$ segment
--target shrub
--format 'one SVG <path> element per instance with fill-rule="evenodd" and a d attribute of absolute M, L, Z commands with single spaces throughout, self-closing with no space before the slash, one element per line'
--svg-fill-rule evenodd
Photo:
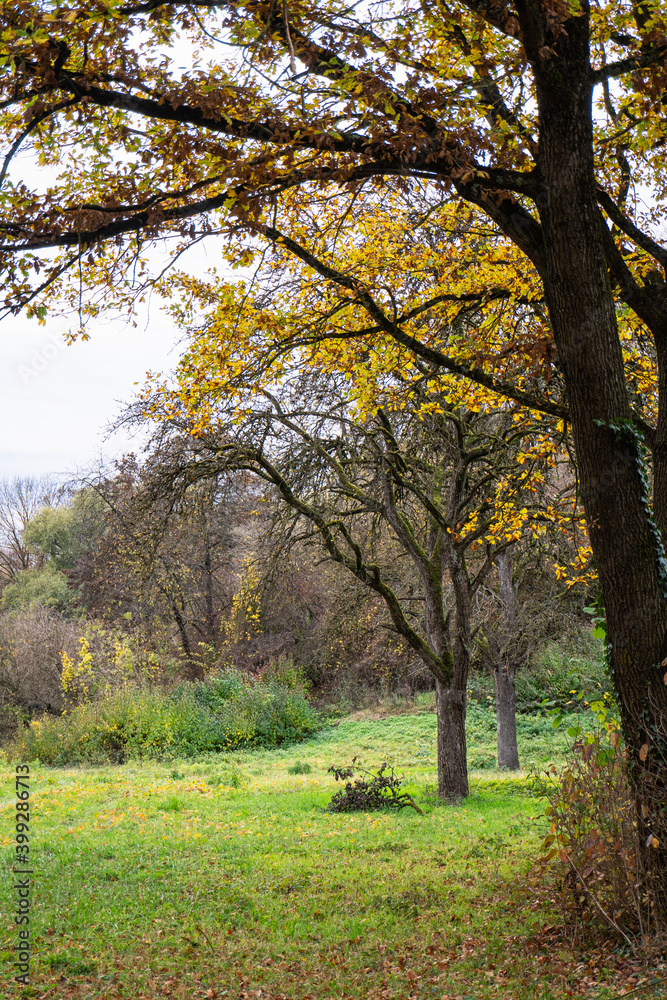
<path fill-rule="evenodd" d="M 403 780 L 395 776 L 393 770 L 384 762 L 375 774 L 357 765 L 357 758 L 354 757 L 351 766 L 343 767 L 332 764 L 327 773 L 333 773 L 336 781 L 349 779 L 356 773 L 363 775 L 352 782 L 348 780 L 344 789 L 335 793 L 326 810 L 332 812 L 371 811 L 383 808 L 401 809 L 410 806 L 421 814 L 421 810 L 409 794 L 397 792 Z"/>
<path fill-rule="evenodd" d="M 236 676 L 225 675 L 200 684 L 183 685 L 170 694 L 132 688 L 108 693 L 95 703 L 77 705 L 60 718 L 43 717 L 22 730 L 13 747 L 14 754 L 26 760 L 40 759 L 43 763 L 61 766 L 76 763 L 122 762 L 129 758 L 183 758 L 202 753 L 257 747 L 273 747 L 303 740 L 317 730 L 319 723 L 317 714 L 299 692 L 283 690 L 274 684 L 264 685 Z"/>
<path fill-rule="evenodd" d="M 562 710 L 578 711 L 582 706 L 573 696 L 573 691 L 583 691 L 590 700 L 602 697 L 612 689 L 604 659 L 603 642 L 594 636 L 590 627 L 573 627 L 570 637 L 544 644 L 532 657 L 529 666 L 522 665 L 516 674 L 517 711 L 524 714 L 543 714 L 556 707 Z M 477 667 L 471 671 L 468 688 L 468 699 L 470 703 L 488 704 L 494 701 L 493 680 L 487 668 Z"/>
<path fill-rule="evenodd" d="M 66 651 L 73 655 L 77 647 L 78 623 L 38 604 L 26 608 L 0 614 L 0 706 L 7 721 L 7 733 L 15 728 L 20 717 L 30 718 L 33 714 L 47 711 L 60 712 L 63 706 L 63 694 L 61 686 L 61 652 Z"/>
<path fill-rule="evenodd" d="M 546 814 L 552 825 L 544 843 L 547 852 L 542 861 L 543 866 L 557 877 L 558 897 L 567 922 L 574 928 L 610 928 L 634 948 L 637 934 L 646 943 L 657 914 L 651 883 L 644 869 L 637 825 L 636 802 L 627 776 L 627 756 L 618 724 L 607 699 L 591 705 L 597 725 L 593 731 L 585 733 L 579 725 L 567 730 L 575 741 L 567 764 L 560 774 L 554 766 L 541 788 L 549 803 Z"/>
<path fill-rule="evenodd" d="M 553 707 L 565 708 L 568 704 L 576 711 L 577 705 L 573 698 L 573 691 L 582 691 L 592 700 L 602 697 L 612 690 L 607 670 L 604 663 L 604 654 L 602 641 L 596 638 L 590 629 L 582 629 L 574 633 L 570 641 L 547 644 L 534 658 L 530 669 L 517 673 L 517 709 L 523 713 L 543 709 L 544 699 Z"/>
<path fill-rule="evenodd" d="M 265 683 L 275 682 L 283 688 L 298 690 L 305 694 L 312 687 L 311 682 L 307 677 L 304 667 L 295 663 L 293 657 L 288 656 L 272 662 L 262 668 L 261 673 L 261 680 Z"/>
<path fill-rule="evenodd" d="M 191 688 L 196 701 L 214 711 L 218 711 L 225 707 L 230 701 L 242 695 L 245 686 L 244 677 L 238 672 L 228 671 L 203 682 L 196 682 Z M 180 698 L 189 686 L 183 685 L 174 692 L 173 697 Z"/>
<path fill-rule="evenodd" d="M 0 605 L 3 609 L 20 609 L 36 605 L 66 613 L 72 613 L 76 599 L 79 595 L 78 591 L 74 590 L 69 586 L 66 575 L 48 562 L 43 568 L 26 569 L 19 572 L 15 579 L 3 589 Z"/>
<path fill-rule="evenodd" d="M 81 625 L 76 655 L 72 656 L 65 650 L 62 654 L 61 688 L 66 704 L 71 706 L 96 700 L 102 693 L 138 685 L 149 686 L 155 683 L 163 672 L 161 658 L 155 651 L 141 648 L 137 636 L 129 635 L 116 627 L 105 627 L 98 622 L 84 620 Z"/>
<path fill-rule="evenodd" d="M 301 761 L 297 761 L 288 767 L 288 773 L 294 775 L 308 774 L 312 773 L 312 768 L 310 764 Z"/>

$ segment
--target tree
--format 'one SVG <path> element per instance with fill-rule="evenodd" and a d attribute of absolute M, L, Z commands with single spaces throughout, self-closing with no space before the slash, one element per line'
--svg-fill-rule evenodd
<path fill-rule="evenodd" d="M 332 0 L 239 0 L 180 3 L 99 1 L 83 11 L 22 0 L 2 13 L 2 103 L 7 151 L 1 177 L 5 306 L 45 314 L 44 292 L 68 294 L 82 319 L 102 306 L 85 287 L 126 302 L 136 294 L 129 262 L 143 263 L 144 239 L 172 234 L 176 252 L 211 233 L 243 231 L 294 255 L 368 319 L 353 325 L 349 336 L 373 341 L 380 334 L 419 358 L 572 424 L 580 486 L 604 603 L 610 663 L 640 797 L 647 842 L 665 800 L 667 690 L 661 665 L 667 651 L 667 573 L 661 539 L 667 527 L 667 411 L 664 382 L 667 358 L 667 253 L 655 233 L 665 196 L 663 179 L 665 10 L 652 0 L 589 6 L 588 0 L 409 2 L 351 9 Z M 528 299 L 543 297 L 562 375 L 562 396 L 523 385 L 523 363 L 513 378 L 498 378 L 488 362 L 448 352 L 423 322 L 448 294 L 461 305 L 470 295 L 486 303 L 493 294 L 515 303 L 517 287 L 463 288 L 460 280 L 417 303 L 392 302 L 390 291 L 364 284 L 318 227 L 294 206 L 347 188 L 349 206 L 368 179 L 390 188 L 430 185 L 439 198 L 472 206 L 470 233 L 479 214 L 491 223 L 492 238 L 512 244 L 528 277 Z M 11 159 L 28 143 L 58 178 L 44 193 L 10 178 Z M 181 72 L 167 54 L 176 41 L 190 40 L 193 65 Z M 645 479 L 641 436 L 651 450 L 653 512 Z M 630 196 L 637 181 L 649 187 L 648 209 Z M 246 57 L 217 63 L 216 42 Z M 624 356 L 625 336 L 632 337 L 633 357 Z"/>
<path fill-rule="evenodd" d="M 25 532 L 29 522 L 42 508 L 55 505 L 61 492 L 54 482 L 47 478 L 25 478 L 17 477 L 12 480 L 3 480 L 0 484 L 0 582 L 12 582 L 21 571 L 40 568 L 44 560 L 41 554 L 32 550 L 25 536 Z"/>
<path fill-rule="evenodd" d="M 45 506 L 31 517 L 25 527 L 24 540 L 30 552 L 46 561 L 59 571 L 73 571 L 78 561 L 86 557 L 98 547 L 105 530 L 105 506 L 96 493 L 90 490 L 82 489 L 75 491 L 68 501 L 57 507 Z"/>
<path fill-rule="evenodd" d="M 6 488 L 4 522 L 12 525 L 12 531 L 7 533 L 12 541 L 5 555 L 9 566 L 14 559 L 14 574 L 2 592 L 2 608 L 15 608 L 35 604 L 71 612 L 80 594 L 73 579 L 77 561 L 93 552 L 104 529 L 103 514 L 97 497 L 81 490 L 65 501 L 64 490 L 57 490 L 50 481 L 16 480 L 11 488 Z M 51 501 L 59 501 L 56 507 Z"/>
<path fill-rule="evenodd" d="M 517 670 L 528 668 L 531 656 L 554 634 L 553 620 L 562 610 L 563 601 L 549 603 L 548 593 L 542 587 L 536 600 L 524 586 L 520 604 L 518 598 L 519 585 L 526 582 L 515 570 L 517 542 L 495 554 L 494 558 L 497 580 L 497 590 L 485 587 L 486 602 L 479 601 L 475 634 L 478 657 L 493 677 L 497 723 L 497 759 L 499 768 L 516 769 L 520 766 L 517 737 L 516 717 L 517 699 L 516 678 Z M 546 558 L 535 538 L 529 536 L 521 547 L 530 562 L 541 562 L 544 577 L 553 577 L 553 561 Z M 563 533 L 550 531 L 551 537 Z"/>
<path fill-rule="evenodd" d="M 73 577 L 81 582 L 84 603 L 91 614 L 114 621 L 124 617 L 151 635 L 160 621 L 175 627 L 181 647 L 195 673 L 201 673 L 200 644 L 214 648 L 219 645 L 221 615 L 231 603 L 230 552 L 235 542 L 231 525 L 238 508 L 227 483 L 211 479 L 182 499 L 154 490 L 154 466 L 168 461 L 169 446 L 156 448 L 141 465 L 134 456 L 126 456 L 118 465 L 115 476 L 103 473 L 88 478 L 85 494 L 96 499 L 98 508 L 104 506 L 104 536 L 95 550 L 85 550 L 77 560 Z"/>
<path fill-rule="evenodd" d="M 312 383 L 307 379 L 283 392 L 280 400 L 266 392 L 262 402 L 247 400 L 238 426 L 233 425 L 233 410 L 217 412 L 218 431 L 194 440 L 175 423 L 175 447 L 166 451 L 166 460 L 153 469 L 158 494 L 183 499 L 194 486 L 240 469 L 264 481 L 278 502 L 278 519 L 271 532 L 282 549 L 304 540 L 315 541 L 328 555 L 384 600 L 395 631 L 424 662 L 435 678 L 438 727 L 437 754 L 440 797 L 452 801 L 468 795 L 465 721 L 467 683 L 472 645 L 471 626 L 474 597 L 494 566 L 529 523 L 541 531 L 539 517 L 558 519 L 553 506 L 539 504 L 541 480 L 537 463 L 530 479 L 534 502 L 528 508 L 529 477 L 518 490 L 517 458 L 544 448 L 544 428 L 539 421 L 517 427 L 508 412 L 469 412 L 441 397 L 414 395 L 397 412 L 380 408 L 373 417 L 358 417 L 344 380 L 330 377 L 325 385 L 321 375 Z M 506 727 L 514 721 L 513 706 L 499 686 L 499 717 Z M 453 617 L 447 610 L 446 583 L 453 592 Z M 391 534 L 391 547 L 377 545 L 380 538 Z M 399 568 L 406 561 L 411 570 Z"/>
<path fill-rule="evenodd" d="M 512 545 L 495 554 L 494 559 L 497 571 L 501 610 L 497 627 L 486 628 L 482 636 L 481 649 L 493 677 L 497 720 L 497 767 L 515 770 L 520 767 L 516 726 L 516 671 L 518 658 L 514 649 L 517 637 L 514 631 L 517 615 L 517 601 L 512 569 Z"/>

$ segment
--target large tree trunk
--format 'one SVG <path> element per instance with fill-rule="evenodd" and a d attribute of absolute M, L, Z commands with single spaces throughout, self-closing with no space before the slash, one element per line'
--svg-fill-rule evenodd
<path fill-rule="evenodd" d="M 447 684 L 436 678 L 437 750 L 438 784 L 438 796 L 444 801 L 455 802 L 469 795 L 465 726 L 466 703 L 467 668 L 462 659 L 462 645 L 456 638 L 451 648 L 443 611 L 442 572 L 439 564 L 433 572 L 423 574 L 424 585 L 425 623 L 431 647 L 443 661 L 447 658 L 453 661 L 451 681 Z"/>
<path fill-rule="evenodd" d="M 466 710 L 466 697 L 465 692 L 443 685 L 440 681 L 436 681 L 437 740 L 438 792 L 440 798 L 446 801 L 454 802 L 464 798 L 469 794 L 465 724 Z"/>
<path fill-rule="evenodd" d="M 436 704 L 438 724 L 438 775 L 439 797 L 447 801 L 456 801 L 469 795 L 467 764 L 467 749 L 465 728 L 468 678 L 470 658 L 471 591 L 463 557 L 451 543 L 447 547 L 446 556 L 455 598 L 454 631 L 452 644 L 453 664 L 452 678 L 448 687 L 436 681 Z"/>
<path fill-rule="evenodd" d="M 438 782 L 438 797 L 445 801 L 454 802 L 466 797 L 469 793 L 465 726 L 467 671 L 461 657 L 461 647 L 455 642 L 452 650 L 453 668 L 450 683 L 446 684 L 436 678 L 437 754 Z M 432 647 L 437 651 L 439 656 L 444 659 L 445 647 L 449 647 L 448 638 L 440 628 L 434 628 L 429 635 Z"/>
<path fill-rule="evenodd" d="M 667 646 L 667 615 L 658 540 L 650 519 L 631 416 L 613 299 L 603 247 L 602 218 L 597 203 L 594 167 L 588 38 L 589 26 L 586 14 L 571 19 L 549 53 L 539 29 L 539 8 L 530 0 L 522 0 L 519 6 L 528 55 L 534 67 L 540 116 L 539 167 L 545 190 L 539 208 L 544 235 L 543 283 L 567 389 L 583 501 L 606 613 L 609 659 L 636 783 L 641 795 L 648 796 L 648 823 L 657 822 L 664 807 L 664 777 L 657 781 L 651 793 L 644 778 L 653 767 L 663 771 L 667 756 L 664 737 L 667 714 L 667 690 L 660 665 Z"/>

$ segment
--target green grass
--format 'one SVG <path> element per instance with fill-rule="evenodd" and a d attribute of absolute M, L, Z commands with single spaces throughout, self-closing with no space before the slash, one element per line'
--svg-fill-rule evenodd
<path fill-rule="evenodd" d="M 544 831 L 542 805 L 525 774 L 504 775 L 487 767 L 495 746 L 491 714 L 474 708 L 469 726 L 472 795 L 459 806 L 441 806 L 435 797 L 434 716 L 427 713 L 383 719 L 346 719 L 296 747 L 205 755 L 195 761 L 133 762 L 114 767 L 57 769 L 33 764 L 34 953 L 32 986 L 18 994 L 43 999 L 62 996 L 136 1000 L 148 998 L 367 998 L 377 1000 L 442 997 L 458 1000 L 560 1000 L 566 996 L 607 998 L 607 971 L 600 963 L 594 980 L 574 962 L 565 939 L 556 932 L 547 894 L 536 879 L 525 880 Z M 387 760 L 406 776 L 405 786 L 426 812 L 328 814 L 324 810 L 336 786 L 326 771 L 331 763 L 347 763 L 355 755 L 371 768 Z M 562 753 L 566 739 L 532 717 L 520 723 L 521 758 L 543 764 Z M 7 786 L 1 806 L 5 861 L 5 899 L 11 898 L 13 791 Z M 3 925 L 2 957 L 9 964 L 15 928 L 8 920 Z"/>

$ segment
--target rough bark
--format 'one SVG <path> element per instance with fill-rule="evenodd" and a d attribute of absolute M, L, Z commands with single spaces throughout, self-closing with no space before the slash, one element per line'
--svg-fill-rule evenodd
<path fill-rule="evenodd" d="M 436 680 L 437 744 L 438 778 L 438 794 L 443 801 L 455 802 L 468 796 L 469 792 L 467 769 L 467 751 L 465 727 L 466 709 L 466 693 L 444 685 Z"/>
<path fill-rule="evenodd" d="M 208 531 L 204 528 L 204 581 L 205 615 L 206 634 L 207 640 L 213 647 L 217 646 L 218 629 L 216 627 L 216 622 L 214 598 L 214 575 L 212 559 L 211 540 Z"/>
<path fill-rule="evenodd" d="M 464 639 L 469 632 L 470 608 L 469 594 L 466 600 L 461 582 L 456 613 L 456 637 L 451 645 L 444 612 L 443 593 L 443 569 L 453 554 L 452 543 L 437 524 L 433 524 L 429 533 L 428 551 L 418 544 L 396 509 L 394 493 L 389 477 L 385 475 L 383 489 L 386 517 L 403 546 L 410 556 L 421 578 L 424 601 L 424 626 L 432 650 L 442 662 L 453 662 L 449 677 L 436 678 L 438 796 L 442 799 L 453 803 L 469 795 L 465 726 L 468 647 Z M 452 481 L 452 489 L 456 489 L 457 482 Z"/>
<path fill-rule="evenodd" d="M 467 748 L 465 730 L 467 695 L 467 684 L 470 662 L 471 588 L 463 557 L 454 544 L 450 542 L 445 553 L 455 598 L 454 633 L 452 641 L 453 667 L 451 683 L 447 686 L 436 683 L 436 704 L 438 723 L 438 763 L 439 797 L 448 801 L 454 801 L 466 797 L 469 793 L 467 766 Z"/>
<path fill-rule="evenodd" d="M 446 648 L 450 648 L 453 659 L 453 668 L 450 683 L 446 684 L 436 678 L 437 750 L 438 784 L 438 796 L 445 801 L 454 802 L 466 797 L 469 793 L 465 728 L 467 671 L 463 652 L 465 648 L 458 639 L 458 631 L 452 647 L 450 647 L 442 612 L 442 592 L 441 575 L 439 571 L 424 588 L 426 609 L 425 618 L 431 644 L 441 658 Z M 434 591 L 440 592 L 439 614 L 433 615 L 436 605 Z M 457 608 L 457 625 L 460 616 Z M 427 599 L 431 591 L 431 601 Z"/>

